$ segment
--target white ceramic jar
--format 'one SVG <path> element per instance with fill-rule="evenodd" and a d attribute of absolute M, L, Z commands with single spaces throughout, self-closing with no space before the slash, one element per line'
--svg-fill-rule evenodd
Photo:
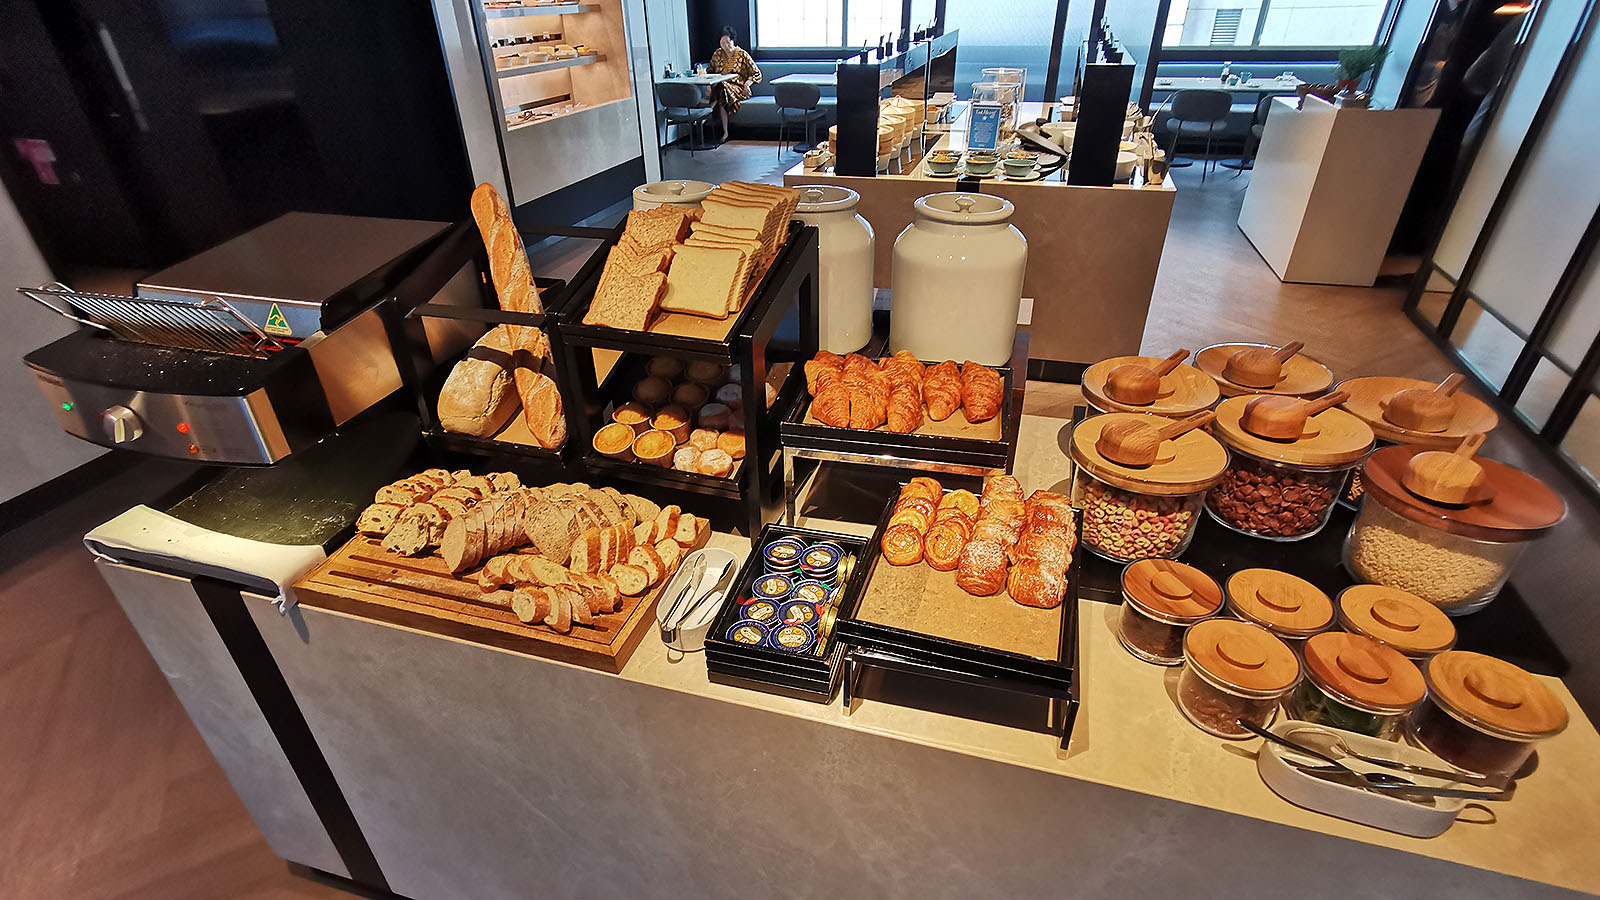
<path fill-rule="evenodd" d="M 633 190 L 633 210 L 646 210 L 669 204 L 686 207 L 698 208 L 705 197 L 714 189 L 715 185 L 709 182 L 693 180 L 674 180 L 643 184 Z"/>
<path fill-rule="evenodd" d="M 841 354 L 855 351 L 866 345 L 871 336 L 874 286 L 874 234 L 869 223 L 857 212 L 860 194 L 844 187 L 817 185 L 803 187 L 795 218 L 819 229 L 819 344 L 822 349 Z"/>
<path fill-rule="evenodd" d="M 1027 239 L 1009 221 L 1015 209 L 1009 201 L 990 195 L 952 192 L 928 195 L 915 201 L 915 219 L 896 239 L 893 255 L 890 347 L 892 351 L 907 350 L 923 361 L 972 360 L 989 366 L 1007 365 L 1012 355 L 1027 257 Z"/>

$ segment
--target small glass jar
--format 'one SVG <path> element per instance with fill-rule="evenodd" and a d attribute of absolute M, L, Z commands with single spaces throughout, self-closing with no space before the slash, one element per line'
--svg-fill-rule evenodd
<path fill-rule="evenodd" d="M 1142 660 L 1159 665 L 1173 666 L 1182 664 L 1184 638 L 1189 627 L 1216 614 L 1222 605 L 1221 589 L 1213 579 L 1194 567 L 1173 561 L 1149 559 L 1132 563 L 1124 568 L 1121 579 L 1124 602 L 1119 619 L 1118 636 L 1125 649 Z"/>
<path fill-rule="evenodd" d="M 1190 628 L 1184 640 L 1184 665 L 1178 680 L 1178 703 L 1185 716 L 1197 727 L 1211 735 L 1232 740 L 1249 739 L 1255 735 L 1238 723 L 1242 720 L 1263 729 L 1271 723 L 1281 699 L 1295 688 L 1301 677 L 1300 662 L 1287 645 L 1259 626 L 1230 619 L 1209 619 Z"/>
<path fill-rule="evenodd" d="M 1135 420 L 1160 427 L 1172 421 L 1148 414 L 1114 413 L 1089 418 L 1073 428 L 1071 455 L 1075 465 L 1071 491 L 1074 504 L 1082 510 L 1083 544 L 1096 554 L 1120 564 L 1150 558 L 1172 558 L 1184 553 L 1192 539 L 1205 493 L 1221 473 L 1228 457 L 1219 442 L 1201 431 L 1192 431 L 1159 445 L 1156 462 L 1148 466 L 1125 466 L 1105 456 L 1096 444 L 1106 425 Z"/>
<path fill-rule="evenodd" d="M 1522 769 L 1540 741 L 1560 733 L 1569 722 L 1568 712 L 1560 699 L 1533 675 L 1510 663 L 1480 654 L 1453 650 L 1434 657 L 1426 673 L 1428 699 L 1411 718 L 1410 735 L 1416 743 L 1460 769 L 1508 779 Z"/>
<path fill-rule="evenodd" d="M 1235 571 L 1226 582 L 1226 605 L 1229 613 L 1238 619 L 1261 626 L 1298 651 L 1307 639 L 1330 628 L 1334 619 L 1333 603 L 1326 593 L 1302 578 L 1273 569 L 1254 568 Z"/>
<path fill-rule="evenodd" d="M 1207 496 L 1206 508 L 1211 517 L 1236 532 L 1270 540 L 1288 541 L 1309 538 L 1324 528 L 1353 468 L 1359 465 L 1371 450 L 1375 440 L 1371 428 L 1355 416 L 1333 408 L 1307 418 L 1300 439 L 1279 440 L 1256 433 L 1255 429 L 1268 433 L 1250 414 L 1258 397 L 1234 397 L 1220 403 L 1211 430 L 1228 448 L 1230 461 L 1220 480 Z"/>
<path fill-rule="evenodd" d="M 1469 614 L 1489 604 L 1505 585 L 1517 561 L 1532 542 L 1560 522 L 1566 512 L 1562 499 L 1535 478 L 1494 460 L 1477 459 L 1495 493 L 1487 503 L 1461 507 L 1434 503 L 1407 490 L 1401 480 L 1411 458 L 1422 451 L 1406 445 L 1380 450 L 1363 468 L 1368 493 L 1342 547 L 1345 567 L 1357 580 L 1410 592 L 1453 616 Z"/>
<path fill-rule="evenodd" d="M 1285 711 L 1292 718 L 1386 740 L 1399 739 L 1407 714 L 1422 701 L 1425 691 L 1424 677 L 1416 665 L 1395 650 L 1364 636 L 1341 632 L 1325 632 L 1308 639 L 1304 647 L 1305 677 L 1285 703 Z"/>
<path fill-rule="evenodd" d="M 1456 629 L 1451 619 L 1435 606 L 1412 593 L 1380 585 L 1360 584 L 1345 588 L 1336 599 L 1338 623 L 1345 631 L 1365 636 L 1394 649 L 1420 666 L 1425 666 L 1429 659 L 1452 648 L 1456 640 Z"/>

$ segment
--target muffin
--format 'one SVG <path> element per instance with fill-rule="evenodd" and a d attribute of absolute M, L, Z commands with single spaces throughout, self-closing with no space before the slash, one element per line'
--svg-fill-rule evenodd
<path fill-rule="evenodd" d="M 709 403 L 700 408 L 698 421 L 701 428 L 712 429 L 719 431 L 723 431 L 728 429 L 731 417 L 731 410 L 726 405 L 719 403 Z"/>
<path fill-rule="evenodd" d="M 657 377 L 672 381 L 677 380 L 683 373 L 684 366 L 682 360 L 673 357 L 661 356 L 655 356 L 647 363 L 647 375 Z"/>
<path fill-rule="evenodd" d="M 716 430 L 705 428 L 697 428 L 691 434 L 688 441 L 688 445 L 702 451 L 708 450 L 716 447 L 720 432 Z"/>
<path fill-rule="evenodd" d="M 742 459 L 745 455 L 745 434 L 741 431 L 729 431 L 721 434 L 717 440 L 717 448 L 728 455 L 733 459 Z"/>
<path fill-rule="evenodd" d="M 713 387 L 721 384 L 726 370 L 724 364 L 717 362 L 697 360 L 689 363 L 686 372 L 686 376 L 689 381 L 696 382 Z"/>
<path fill-rule="evenodd" d="M 613 423 L 627 426 L 636 434 L 642 433 L 650 428 L 650 421 L 653 415 L 650 408 L 638 402 L 629 402 L 615 408 L 612 415 Z"/>
<path fill-rule="evenodd" d="M 649 430 L 635 438 L 633 445 L 633 452 L 638 461 L 649 464 L 664 466 L 670 465 L 677 442 L 670 433 L 654 430 Z"/>
<path fill-rule="evenodd" d="M 682 443 L 687 440 L 691 430 L 691 421 L 689 412 L 681 406 L 670 405 L 661 409 L 652 421 L 653 428 L 671 435 L 676 443 Z"/>
<path fill-rule="evenodd" d="M 653 376 L 640 380 L 633 389 L 633 399 L 648 406 L 655 407 L 666 403 L 672 392 L 672 383 L 663 378 Z"/>
<path fill-rule="evenodd" d="M 592 444 L 595 450 L 605 456 L 629 461 L 633 460 L 632 445 L 637 435 L 632 428 L 624 424 L 614 422 L 608 424 L 596 431 L 592 439 Z"/>
<path fill-rule="evenodd" d="M 674 405 L 681 406 L 691 411 L 697 410 L 706 403 L 709 398 L 709 393 L 705 386 L 692 382 L 687 382 L 677 386 L 672 393 L 671 401 Z"/>
<path fill-rule="evenodd" d="M 729 454 L 719 449 L 710 449 L 699 455 L 698 469 L 701 474 L 718 477 L 725 477 L 732 473 L 733 459 Z"/>

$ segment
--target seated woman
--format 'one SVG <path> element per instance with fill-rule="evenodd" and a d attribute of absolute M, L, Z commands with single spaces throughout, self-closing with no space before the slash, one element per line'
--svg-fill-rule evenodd
<path fill-rule="evenodd" d="M 750 97 L 752 85 L 761 81 L 761 74 L 749 53 L 736 45 L 736 31 L 731 27 L 724 27 L 719 43 L 721 47 L 712 54 L 709 69 L 713 74 L 730 74 L 736 77 L 712 87 L 710 93 L 713 105 L 718 111 L 723 130 L 722 141 L 729 139 L 729 116 L 738 110 L 743 101 Z"/>

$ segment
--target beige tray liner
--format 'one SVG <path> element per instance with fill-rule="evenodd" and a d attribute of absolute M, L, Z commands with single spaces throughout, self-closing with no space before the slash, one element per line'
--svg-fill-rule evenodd
<path fill-rule="evenodd" d="M 963 411 L 958 409 L 943 421 L 935 421 L 925 416 L 923 424 L 911 433 L 915 434 L 941 436 L 990 441 L 1002 441 L 1002 421 L 1005 411 L 1003 407 L 1001 412 L 987 421 L 975 424 L 968 422 Z M 842 429 L 822 422 L 814 416 L 808 404 L 803 424 L 825 428 L 835 428 L 840 431 L 861 433 L 861 429 Z M 874 432 L 889 434 L 887 427 L 880 427 Z"/>
<path fill-rule="evenodd" d="M 1059 660 L 1062 617 L 1060 609 L 1045 610 L 1016 603 L 1004 592 L 987 598 L 970 596 L 955 583 L 955 572 L 938 572 L 924 563 L 908 566 L 894 566 L 880 559 L 870 582 L 866 585 L 854 617 L 862 621 L 1052 661 Z"/>

